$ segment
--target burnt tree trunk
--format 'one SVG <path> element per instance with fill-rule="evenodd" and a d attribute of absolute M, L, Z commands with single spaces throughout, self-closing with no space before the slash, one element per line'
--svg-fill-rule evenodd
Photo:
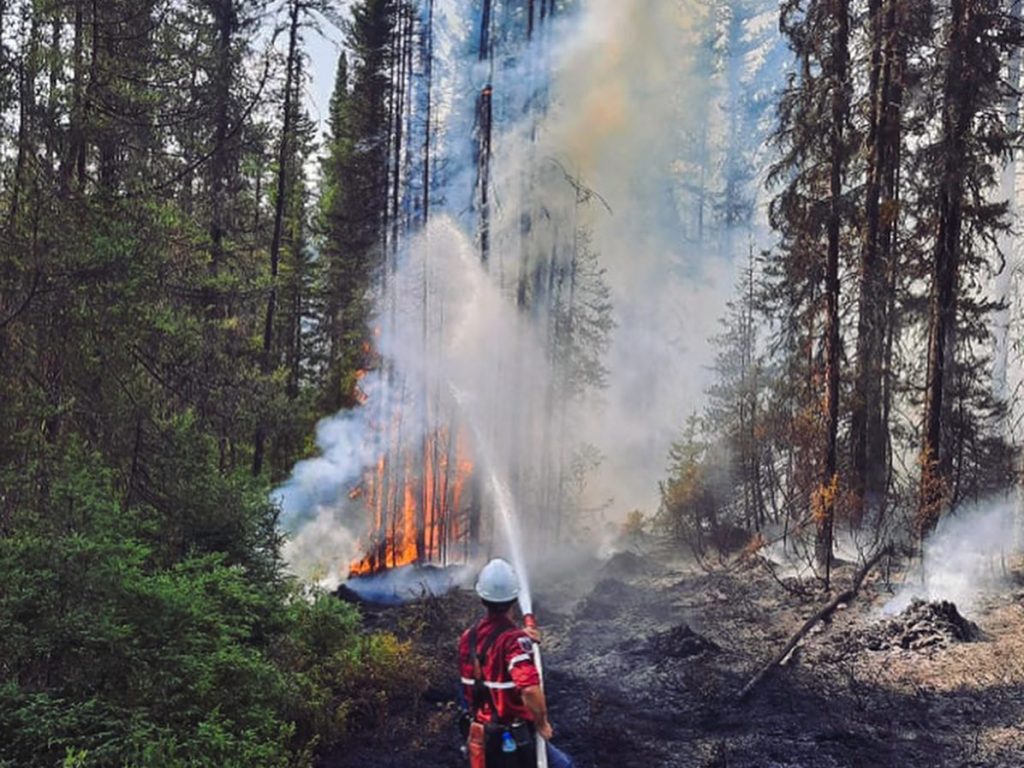
<path fill-rule="evenodd" d="M 481 261 L 486 265 L 489 261 L 490 253 L 490 174 L 492 127 L 492 86 L 488 83 L 481 91 L 477 101 L 478 150 L 477 165 L 477 180 L 479 204 L 479 240 Z"/>
<path fill-rule="evenodd" d="M 421 403 L 423 424 L 420 463 L 421 479 L 419 496 L 424 526 L 429 525 L 430 529 L 422 531 L 419 551 L 422 557 L 428 557 L 430 552 L 441 560 L 441 542 L 440 537 L 444 512 L 443 506 L 439 501 L 437 490 L 441 481 L 440 472 L 438 444 L 440 440 L 440 430 L 430 431 L 428 410 L 431 405 L 431 395 L 427 381 L 424 380 Z M 422 176 L 421 221 L 424 231 L 429 219 L 432 79 L 433 0 L 428 0 L 426 22 L 421 32 L 421 52 L 425 93 L 422 156 Z M 428 322 L 429 294 L 428 265 L 424 264 L 421 289 L 421 334 L 424 355 L 430 355 Z M 427 510 L 431 511 L 430 520 L 427 520 Z"/>
<path fill-rule="evenodd" d="M 490 174 L 492 127 L 492 83 L 490 79 L 482 89 L 477 99 L 476 110 L 477 156 L 476 160 L 477 172 L 477 193 L 479 208 L 478 234 L 481 260 L 485 265 L 489 262 L 490 252 Z M 493 50 L 490 38 L 492 7 L 492 0 L 483 0 L 479 40 L 478 55 L 479 62 L 488 61 L 493 75 Z"/>
<path fill-rule="evenodd" d="M 938 231 L 933 254 L 929 308 L 929 339 L 919 504 L 919 526 L 922 535 L 934 527 L 947 501 L 952 468 L 952 455 L 943 441 L 943 432 L 951 402 L 950 398 L 955 372 L 955 357 L 964 193 L 965 141 L 974 111 L 972 89 L 961 87 L 962 69 L 967 62 L 966 49 L 972 44 L 972 10 L 970 0 L 952 0 L 947 66 L 942 93 L 941 141 L 944 157 L 936 214 Z"/>
<path fill-rule="evenodd" d="M 860 257 L 856 387 L 851 407 L 852 485 L 857 518 L 882 510 L 887 482 L 888 454 L 887 422 L 883 382 L 887 365 L 887 347 L 892 243 L 895 226 L 896 173 L 899 160 L 901 90 L 897 81 L 902 75 L 902 48 L 898 16 L 901 0 L 873 0 L 870 8 L 872 41 L 870 84 L 870 110 L 864 210 L 865 216 Z"/>
<path fill-rule="evenodd" d="M 423 38 L 423 76 L 425 92 L 424 117 L 424 127 L 422 185 L 422 222 L 425 227 L 429 219 L 430 207 L 431 140 L 432 130 L 432 115 L 433 41 L 434 0 L 428 0 L 426 25 L 422 32 Z"/>
<path fill-rule="evenodd" d="M 842 190 L 845 159 L 844 129 L 848 111 L 847 82 L 849 21 L 847 0 L 837 0 L 834 9 L 834 27 L 830 42 L 832 61 L 830 92 L 831 102 L 829 192 L 830 198 L 827 231 L 827 251 L 825 276 L 826 310 L 824 334 L 825 338 L 825 441 L 819 503 L 816 548 L 817 561 L 825 570 L 826 586 L 829 582 L 833 543 L 837 474 L 837 445 L 839 414 L 839 374 L 841 350 L 839 306 L 840 302 L 839 259 L 842 213 Z"/>

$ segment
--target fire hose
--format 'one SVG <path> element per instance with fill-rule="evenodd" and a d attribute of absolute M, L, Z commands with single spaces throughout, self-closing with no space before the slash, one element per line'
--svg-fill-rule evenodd
<path fill-rule="evenodd" d="M 537 732 L 536 737 L 537 768 L 548 768 L 546 743 L 543 737 Z M 539 643 L 534 642 L 533 645 L 534 663 L 537 669 L 540 680 L 541 687 L 543 690 L 543 670 Z M 526 627 L 532 630 L 537 630 L 538 627 L 536 619 L 533 613 L 525 613 L 524 618 L 524 623 Z"/>
<path fill-rule="evenodd" d="M 494 469 L 494 464 L 487 449 L 488 444 L 481 432 L 475 419 L 470 418 L 468 422 L 476 438 L 477 445 L 484 455 L 484 464 L 490 468 L 491 483 L 498 500 L 497 507 L 509 541 L 513 549 L 512 554 L 514 564 L 525 579 L 522 554 L 519 544 L 520 539 L 513 517 L 513 506 L 510 494 Z M 529 596 L 529 591 L 527 587 L 519 595 L 519 606 L 524 618 L 524 625 L 533 630 L 537 630 L 537 623 L 532 611 L 532 603 Z M 537 768 L 548 768 L 547 747 L 544 738 L 538 733 L 536 737 Z M 543 691 L 543 673 L 539 643 L 533 642 L 534 662 L 540 677 L 541 688 Z M 466 408 L 466 399 L 462 391 L 449 380 L 448 385 L 455 400 L 462 408 Z M 482 749 L 482 733 L 478 733 L 479 741 L 478 748 Z M 489 97 L 490 88 L 486 92 Z"/>
<path fill-rule="evenodd" d="M 486 738 L 483 724 L 477 721 L 471 724 L 467 744 L 467 755 L 470 761 L 471 768 L 486 767 L 485 746 Z M 536 744 L 537 768 L 548 768 L 546 743 L 543 737 L 537 732 Z M 543 672 L 539 644 L 534 641 L 533 646 L 534 662 L 541 680 L 541 685 L 543 688 Z M 524 624 L 528 629 L 536 630 L 538 626 L 535 617 L 532 613 L 524 613 Z"/>

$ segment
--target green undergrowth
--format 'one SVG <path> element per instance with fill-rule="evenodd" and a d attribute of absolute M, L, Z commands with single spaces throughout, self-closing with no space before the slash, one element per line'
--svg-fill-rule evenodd
<path fill-rule="evenodd" d="M 393 700 L 417 694 L 423 662 L 392 634 L 365 632 L 358 610 L 326 593 L 302 591 L 281 573 L 274 510 L 250 480 L 207 472 L 179 485 L 179 499 L 125 500 L 123 489 L 96 454 L 74 448 L 46 474 L 46 507 L 16 506 L 0 539 L 0 751 L 2 768 L 117 766 L 126 768 L 311 766 L 318 749 L 337 746 L 358 730 L 384 727 Z M 170 509 L 188 520 L 189 525 L 175 525 Z M 174 489 L 164 478 L 158 487 Z"/>

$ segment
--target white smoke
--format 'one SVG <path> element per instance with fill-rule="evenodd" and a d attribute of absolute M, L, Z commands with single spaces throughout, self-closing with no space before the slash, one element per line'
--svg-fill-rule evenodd
<path fill-rule="evenodd" d="M 349 565 L 366 553 L 370 513 L 359 490 L 367 471 L 387 453 L 398 456 L 403 449 L 415 451 L 424 437 L 439 430 L 463 427 L 487 447 L 473 451 L 476 462 L 486 455 L 489 472 L 506 473 L 521 440 L 534 445 L 546 426 L 537 400 L 546 392 L 551 370 L 535 328 L 496 285 L 480 262 L 473 243 L 449 217 L 437 215 L 423 232 L 411 239 L 377 311 L 381 330 L 376 345 L 385 362 L 381 370 L 365 377 L 360 386 L 366 397 L 364 405 L 320 422 L 316 431 L 320 456 L 297 463 L 289 480 L 272 494 L 282 511 L 281 526 L 289 536 L 283 552 L 295 575 L 332 588 L 345 579 Z M 492 543 L 507 552 L 510 541 Z"/>
<path fill-rule="evenodd" d="M 632 509 L 654 512 L 670 444 L 685 416 L 700 405 L 713 353 L 708 343 L 734 284 L 733 256 L 695 236 L 680 190 L 696 186 L 691 144 L 709 128 L 709 81 L 698 63 L 712 20 L 705 4 L 692 0 L 590 0 L 539 29 L 529 47 L 499 52 L 497 67 L 478 62 L 471 45 L 473 1 L 452 0 L 438 5 L 435 104 L 438 191 L 429 227 L 404 246 L 399 266 L 378 306 L 378 348 L 386 362 L 362 408 L 324 421 L 317 433 L 322 456 L 299 464 L 289 482 L 274 493 L 283 506 L 282 524 L 290 537 L 285 553 L 297 574 L 334 582 L 361 553 L 370 515 L 361 500 L 348 497 L 370 466 L 395 446 L 379 433 L 389 418 L 400 419 L 401 444 L 412 447 L 432 430 L 467 426 L 509 488 L 524 516 L 527 551 L 539 554 L 553 539 L 559 490 L 569 479 L 553 476 L 552 465 L 585 450 L 590 473 L 579 481 L 581 510 L 599 510 L 612 499 L 611 516 L 620 519 Z M 523 271 L 547 259 L 565 265 L 579 229 L 587 229 L 610 288 L 616 324 L 607 358 L 607 389 L 581 397 L 550 397 L 555 384 L 549 334 L 551 323 L 519 309 L 515 293 Z M 493 86 L 494 112 L 490 261 L 482 266 L 476 236 L 474 121 L 475 102 L 485 85 Z M 485 514 L 484 541 L 490 541 L 492 519 Z M 598 195 L 581 202 L 587 188 Z"/>
<path fill-rule="evenodd" d="M 598 510 L 611 499 L 610 517 L 621 520 L 632 508 L 654 512 L 659 502 L 658 481 L 663 477 L 669 448 L 687 414 L 701 407 L 713 354 L 708 339 L 715 334 L 735 280 L 734 253 L 723 252 L 717 240 L 696 230 L 692 201 L 683 199 L 702 184 L 695 146 L 717 130 L 706 62 L 700 62 L 714 21 L 707 4 L 693 0 L 589 0 L 538 29 L 530 46 L 502 59 L 493 71 L 484 63 L 473 64 L 464 82 L 465 92 L 474 98 L 486 84 L 493 87 L 495 134 L 493 141 L 490 278 L 507 292 L 512 291 L 522 271 L 548 258 L 565 260 L 576 228 L 588 230 L 610 289 L 616 326 L 605 362 L 609 374 L 606 388 L 579 408 L 586 416 L 575 423 L 570 452 L 590 445 L 601 464 L 588 476 L 582 507 Z M 455 164 L 451 196 L 467 214 L 459 219 L 465 231 L 473 233 L 479 213 L 467 200 L 475 180 L 476 166 Z"/>
<path fill-rule="evenodd" d="M 1011 559 L 1021 553 L 1020 503 L 1015 494 L 961 508 L 943 517 L 924 543 L 921 568 L 911 573 L 895 597 L 885 605 L 884 613 L 899 613 L 915 599 L 952 601 L 965 614 L 976 610 L 981 600 L 997 591 L 1004 585 Z"/>
<path fill-rule="evenodd" d="M 664 475 L 668 451 L 687 415 L 699 407 L 710 379 L 708 368 L 714 356 L 708 340 L 716 332 L 734 281 L 733 254 L 720 255 L 712 237 L 704 241 L 688 219 L 693 217 L 681 189 L 698 187 L 700 170 L 693 165 L 693 146 L 712 120 L 711 82 L 696 60 L 705 48 L 710 20 L 708 4 L 686 0 L 592 0 L 584 4 L 577 30 L 556 66 L 554 113 L 549 137 L 555 153 L 566 157 L 583 179 L 606 199 L 614 214 L 610 216 L 590 206 L 595 248 L 608 272 L 618 323 L 608 359 L 609 385 L 597 416 L 585 423 L 586 437 L 606 458 L 594 480 L 593 499 L 613 498 L 617 518 L 634 508 L 653 513 L 658 505 L 658 482 Z"/>
<path fill-rule="evenodd" d="M 381 573 L 360 578 L 349 583 L 349 588 L 364 601 L 376 603 L 401 603 L 431 595 L 442 595 L 454 588 L 466 588 L 472 585 L 477 572 L 477 567 L 468 565 L 443 568 L 434 567 L 420 568 L 413 566 L 404 566 Z"/>
<path fill-rule="evenodd" d="M 379 346 L 384 357 L 394 361 L 405 388 L 422 395 L 412 405 L 420 430 L 412 432 L 413 440 L 445 427 L 463 428 L 472 443 L 471 453 L 493 507 L 513 466 L 525 473 L 537 470 L 540 448 L 551 435 L 544 405 L 554 373 L 537 327 L 481 263 L 475 244 L 450 217 L 436 215 L 422 233 L 413 239 L 394 281 L 391 301 L 397 317 L 381 335 Z M 496 526 L 488 530 L 490 546 L 508 555 L 516 545 Z M 537 500 L 528 497 L 529 483 L 523 485 L 519 506 L 527 504 L 532 522 L 538 523 Z"/>
<path fill-rule="evenodd" d="M 281 508 L 280 525 L 288 537 L 283 548 L 283 555 L 294 573 L 303 580 L 333 589 L 346 578 L 348 565 L 361 554 L 359 540 L 369 527 L 364 505 L 348 497 L 357 487 L 366 468 L 378 459 L 381 448 L 376 430 L 372 429 L 369 420 L 371 408 L 361 407 L 321 420 L 317 425 L 316 440 L 319 456 L 296 463 L 288 481 L 273 491 L 271 499 Z M 364 378 L 360 385 L 369 402 L 378 405 L 387 395 L 380 374 L 375 371 Z"/>
<path fill-rule="evenodd" d="M 361 555 L 360 540 L 353 532 L 366 527 L 364 516 L 347 512 L 344 508 L 336 506 L 318 506 L 313 517 L 308 517 L 292 530 L 282 549 L 282 554 L 294 574 L 304 583 L 315 584 L 327 590 L 334 590 L 347 578 L 347 566 Z"/>
<path fill-rule="evenodd" d="M 478 422 L 487 420 L 492 439 L 522 419 L 533 390 L 544 390 L 549 368 L 535 328 L 489 275 L 480 260 L 472 239 L 451 218 L 439 214 L 411 241 L 382 309 L 382 330 L 377 346 L 383 356 L 394 363 L 410 391 L 427 391 L 446 405 L 430 411 L 425 428 L 443 427 L 451 412 L 453 387 L 463 393 L 461 407 L 472 409 Z M 529 391 L 517 390 L 517 386 L 528 382 Z"/>

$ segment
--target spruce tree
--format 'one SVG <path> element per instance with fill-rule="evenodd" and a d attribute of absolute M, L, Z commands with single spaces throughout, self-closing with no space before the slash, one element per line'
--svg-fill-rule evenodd
<path fill-rule="evenodd" d="M 795 420 L 810 420 L 814 425 L 812 443 L 798 446 L 803 462 L 817 468 L 813 489 L 804 484 L 801 493 L 816 522 L 816 559 L 828 582 L 839 479 L 840 370 L 843 358 L 840 319 L 840 265 L 848 248 L 848 192 L 846 180 L 855 139 L 849 127 L 851 86 L 849 75 L 850 14 L 847 2 L 793 2 L 782 4 L 780 25 L 796 56 L 797 72 L 791 74 L 780 104 L 780 122 L 775 138 L 781 156 L 770 177 L 786 184 L 770 207 L 770 220 L 781 236 L 776 256 L 767 266 L 767 304 L 780 323 L 777 344 L 785 360 L 788 376 L 796 377 L 793 402 L 785 406 Z"/>
<path fill-rule="evenodd" d="M 936 23 L 940 41 L 934 67 L 927 82 L 936 114 L 935 141 L 921 150 L 919 158 L 923 172 L 919 214 L 921 231 L 927 233 L 930 247 L 927 323 L 928 354 L 925 380 L 918 523 L 922 533 L 931 529 L 944 511 L 967 495 L 976 495 L 986 467 L 1002 468 L 999 485 L 1006 482 L 1011 463 L 992 423 L 1003 407 L 993 400 L 986 374 L 991 365 L 986 351 L 991 334 L 988 321 L 999 302 L 984 295 L 984 273 L 995 268 L 997 236 L 1008 228 L 1007 201 L 992 198 L 998 186 L 998 167 L 1020 139 L 1005 123 L 1002 69 L 1011 51 L 1022 44 L 1019 23 L 997 0 L 952 0 L 948 8 L 936 9 Z"/>
<path fill-rule="evenodd" d="M 390 45 L 395 23 L 394 4 L 389 0 L 364 0 L 352 7 L 352 19 L 346 30 L 350 55 L 341 57 L 330 109 L 330 136 L 322 174 L 321 221 L 326 278 L 326 300 L 330 371 L 323 405 L 335 409 L 357 403 L 355 389 L 357 370 L 368 368 L 369 321 L 373 289 L 384 272 L 383 247 L 387 231 L 389 131 L 388 124 Z"/>

